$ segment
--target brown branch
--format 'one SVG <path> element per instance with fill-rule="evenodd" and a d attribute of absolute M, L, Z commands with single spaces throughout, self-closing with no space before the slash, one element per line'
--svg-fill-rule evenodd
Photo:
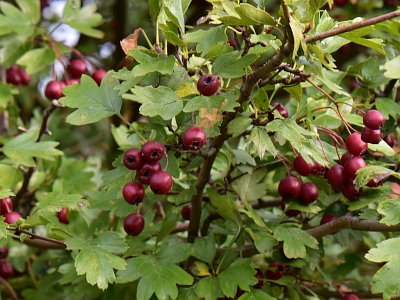
<path fill-rule="evenodd" d="M 25 243 L 29 245 L 40 247 L 41 246 L 46 246 L 43 248 L 48 248 L 49 243 L 53 245 L 54 246 L 50 248 L 65 249 L 66 247 L 64 241 L 57 240 L 50 238 L 40 236 L 29 231 L 21 228 L 19 227 L 7 227 L 7 230 L 14 231 L 17 233 L 23 233 L 29 236 L 30 239 L 27 239 L 23 241 Z M 37 241 L 40 240 L 40 242 Z"/>
<path fill-rule="evenodd" d="M 16 293 L 12 287 L 4 278 L 0 276 L 0 282 L 2 283 L 6 286 L 10 293 L 13 299 L 17 300 L 19 299 Z"/>

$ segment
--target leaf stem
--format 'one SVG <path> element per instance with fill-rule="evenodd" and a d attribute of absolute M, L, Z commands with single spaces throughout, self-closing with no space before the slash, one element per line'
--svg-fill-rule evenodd
<path fill-rule="evenodd" d="M 147 142 L 146 138 L 141 134 L 139 132 L 133 125 L 132 127 L 132 124 L 121 115 L 123 114 L 117 113 L 117 116 L 129 126 L 139 137 L 143 142 Z"/>

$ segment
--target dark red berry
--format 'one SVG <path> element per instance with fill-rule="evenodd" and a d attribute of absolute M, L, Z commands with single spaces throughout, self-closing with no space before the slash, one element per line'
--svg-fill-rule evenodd
<path fill-rule="evenodd" d="M 269 122 L 273 121 L 275 118 L 274 113 L 273 115 L 273 110 L 275 110 L 277 110 L 283 118 L 288 118 L 288 112 L 286 108 L 282 104 L 278 103 L 272 103 L 272 106 L 275 108 L 271 111 L 268 114 L 268 118 Z"/>
<path fill-rule="evenodd" d="M 6 246 L 2 248 L 0 248 L 0 259 L 3 259 L 7 257 L 8 255 L 8 247 Z"/>
<path fill-rule="evenodd" d="M 22 218 L 20 214 L 17 212 L 15 212 L 11 211 L 13 212 L 9 212 L 4 215 L 5 220 L 3 221 L 9 224 L 15 224 L 18 220 L 18 219 Z"/>
<path fill-rule="evenodd" d="M 327 172 L 326 177 L 328 181 L 329 184 L 335 189 L 339 189 L 344 186 L 344 185 L 347 181 L 347 176 L 344 167 L 341 165 L 337 164 L 330 168 Z"/>
<path fill-rule="evenodd" d="M 132 236 L 136 236 L 141 233 L 144 227 L 145 223 L 144 219 L 141 215 L 136 213 L 132 213 L 127 216 L 124 221 L 124 229 L 127 234 Z"/>
<path fill-rule="evenodd" d="M 106 75 L 107 71 L 106 71 L 102 69 L 98 69 L 100 70 L 95 71 L 92 75 L 93 80 L 97 83 L 97 84 L 99 87 L 101 83 L 104 76 Z"/>
<path fill-rule="evenodd" d="M 67 214 L 67 208 L 65 207 L 63 207 L 60 212 L 57 213 L 57 216 L 60 223 L 69 224 L 69 220 Z"/>
<path fill-rule="evenodd" d="M 340 160 L 340 163 L 343 167 L 348 160 L 349 159 L 352 157 L 353 157 L 353 155 L 347 152 L 343 154 Z"/>
<path fill-rule="evenodd" d="M 383 183 L 383 181 L 379 180 L 381 181 L 375 182 L 375 180 L 371 179 L 370 179 L 366 185 L 369 187 L 377 187 L 382 185 Z"/>
<path fill-rule="evenodd" d="M 5 260 L 0 260 L 0 276 L 4 278 L 9 278 L 15 275 L 14 268 L 10 262 Z"/>
<path fill-rule="evenodd" d="M 201 95 L 207 96 L 211 96 L 215 94 L 218 90 L 219 86 L 219 81 L 217 77 L 211 74 L 205 74 L 200 77 L 200 78 L 197 83 L 197 88 Z"/>
<path fill-rule="evenodd" d="M 198 150 L 203 147 L 206 141 L 206 134 L 203 129 L 197 126 L 193 126 L 188 129 L 185 132 L 183 136 L 183 142 L 186 148 L 190 150 Z"/>
<path fill-rule="evenodd" d="M 14 85 L 19 86 L 21 85 L 22 81 L 20 74 L 19 69 L 17 65 L 13 65 L 11 68 L 6 70 L 6 82 Z"/>
<path fill-rule="evenodd" d="M 284 276 L 286 271 L 285 269 L 285 265 L 279 262 L 274 262 L 270 264 L 268 269 L 266 272 L 266 277 L 272 280 L 278 280 Z"/>
<path fill-rule="evenodd" d="M 300 180 L 295 177 L 291 176 L 288 176 L 281 180 L 278 186 L 278 192 L 283 199 L 292 199 L 297 197 L 300 193 L 301 188 L 301 184 Z"/>
<path fill-rule="evenodd" d="M 302 156 L 298 156 L 294 159 L 293 163 L 293 167 L 297 173 L 298 173 L 303 176 L 307 176 L 311 174 L 315 168 L 315 163 L 307 163 L 303 157 Z"/>
<path fill-rule="evenodd" d="M 316 201 L 318 197 L 319 193 L 319 191 L 317 187 L 314 183 L 310 182 L 309 182 L 302 184 L 300 192 L 299 197 L 302 202 L 306 204 L 310 204 Z"/>
<path fill-rule="evenodd" d="M 352 180 L 350 179 L 348 179 L 344 186 L 340 189 L 341 192 L 348 200 L 353 201 L 357 201 L 360 197 L 362 193 L 362 188 L 361 188 L 358 190 L 356 190 L 355 186 Z"/>
<path fill-rule="evenodd" d="M 393 135 L 391 134 L 386 135 L 383 139 L 390 147 L 393 147 L 395 143 L 394 140 Z"/>
<path fill-rule="evenodd" d="M 352 155 L 356 156 L 364 154 L 367 150 L 368 144 L 361 140 L 361 134 L 357 133 L 353 133 L 347 137 L 346 141 L 346 145 L 348 149 L 348 150 Z"/>
<path fill-rule="evenodd" d="M 348 294 L 344 296 L 340 299 L 343 300 L 359 300 L 359 297 L 353 294 Z"/>
<path fill-rule="evenodd" d="M 45 89 L 44 95 L 50 100 L 54 100 L 54 99 L 58 100 L 59 98 L 63 97 L 63 95 L 62 91 L 65 86 L 65 83 L 59 81 L 53 80 L 48 83 Z"/>
<path fill-rule="evenodd" d="M 373 130 L 377 130 L 381 128 L 384 124 L 385 123 L 385 119 L 383 115 L 377 110 L 368 110 L 363 117 L 363 122 L 366 127 Z"/>
<path fill-rule="evenodd" d="M 334 0 L 334 4 L 337 6 L 341 7 L 345 6 L 348 2 L 348 0 Z"/>
<path fill-rule="evenodd" d="M 151 190 L 156 194 L 165 194 L 169 192 L 173 184 L 173 181 L 171 176 L 168 172 L 164 171 L 156 171 L 151 177 L 149 183 Z"/>
<path fill-rule="evenodd" d="M 291 217 L 296 217 L 302 213 L 298 210 L 290 209 L 285 211 L 286 205 L 286 204 L 283 198 L 282 197 L 280 204 L 281 208 L 284 212 L 286 216 Z"/>
<path fill-rule="evenodd" d="M 264 273 L 259 269 L 256 270 L 256 274 L 255 276 L 258 281 L 253 287 L 257 289 L 261 289 L 264 284 L 264 278 L 265 280 Z"/>
<path fill-rule="evenodd" d="M 327 168 L 323 165 L 319 164 L 320 163 L 315 162 L 313 172 L 312 170 L 312 174 L 317 175 L 324 175 L 326 172 Z"/>
<path fill-rule="evenodd" d="M 320 222 L 320 225 L 322 225 L 330 222 L 335 220 L 339 218 L 338 216 L 331 214 L 327 214 L 323 216 Z"/>
<path fill-rule="evenodd" d="M 144 188 L 141 184 L 134 182 L 128 182 L 124 187 L 122 191 L 123 196 L 126 202 L 132 205 L 137 205 L 143 201 L 145 194 Z"/>
<path fill-rule="evenodd" d="M 31 78 L 26 72 L 24 69 L 19 69 L 18 72 L 20 76 L 20 82 L 24 85 L 29 85 L 31 80 Z"/>
<path fill-rule="evenodd" d="M 190 220 L 192 206 L 189 204 L 188 204 L 184 206 L 181 211 L 181 215 L 184 220 Z"/>
<path fill-rule="evenodd" d="M 141 150 L 143 158 L 148 162 L 154 162 L 158 161 L 164 156 L 165 152 L 164 146 L 160 143 L 156 141 L 148 141 L 142 146 Z"/>
<path fill-rule="evenodd" d="M 157 162 L 150 163 L 152 162 L 144 162 L 140 168 L 137 172 L 137 177 L 139 181 L 143 184 L 148 184 L 150 183 L 150 179 L 155 172 L 160 171 L 161 171 L 161 166 L 159 162 L 157 160 Z"/>
<path fill-rule="evenodd" d="M 374 130 L 367 127 L 364 127 L 361 132 L 361 138 L 363 142 L 368 143 L 375 144 L 379 144 L 380 141 L 382 137 L 382 133 L 380 129 Z"/>
<path fill-rule="evenodd" d="M 87 68 L 86 63 L 82 60 L 80 59 L 76 59 L 71 61 L 69 67 L 69 71 L 72 77 L 75 78 L 79 79 L 83 74 L 87 73 Z"/>
<path fill-rule="evenodd" d="M 131 170 L 135 170 L 139 169 L 142 165 L 143 162 L 142 153 L 140 150 L 136 149 L 131 149 L 126 151 L 123 158 L 123 162 L 126 167 Z"/>
<path fill-rule="evenodd" d="M 0 214 L 3 215 L 4 215 L 9 212 L 12 211 L 13 205 L 12 199 L 9 197 L 7 197 L 0 200 Z"/>
<path fill-rule="evenodd" d="M 366 164 L 362 157 L 360 156 L 354 156 L 348 160 L 344 166 L 344 169 L 348 178 L 353 179 L 355 179 L 357 175 L 356 173 L 357 171 L 358 170 L 366 166 Z"/>

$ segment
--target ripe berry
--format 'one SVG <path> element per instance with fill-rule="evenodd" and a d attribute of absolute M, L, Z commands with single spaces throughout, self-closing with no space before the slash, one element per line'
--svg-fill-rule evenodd
<path fill-rule="evenodd" d="M 353 155 L 347 152 L 343 154 L 340 160 L 340 163 L 343 167 L 348 160 L 349 159 L 352 157 L 353 157 Z"/>
<path fill-rule="evenodd" d="M 123 196 L 126 202 L 132 205 L 137 205 L 143 201 L 145 194 L 144 188 L 141 184 L 134 182 L 128 182 L 124 187 L 122 191 Z"/>
<path fill-rule="evenodd" d="M 359 300 L 359 297 L 353 294 L 348 294 L 344 296 L 340 299 L 343 300 Z"/>
<path fill-rule="evenodd" d="M 292 176 L 288 176 L 281 180 L 278 187 L 278 192 L 283 199 L 291 199 L 295 198 L 300 194 L 301 186 L 301 182 L 297 178 Z"/>
<path fill-rule="evenodd" d="M 13 212 L 9 212 L 4 215 L 5 220 L 3 221 L 9 224 L 15 224 L 18 220 L 18 219 L 22 218 L 20 214 L 17 212 L 15 212 L 11 211 Z"/>
<path fill-rule="evenodd" d="M 361 134 L 357 133 L 353 133 L 347 137 L 346 141 L 346 145 L 350 153 L 355 156 L 361 155 L 367 151 L 368 144 L 361 140 Z"/>
<path fill-rule="evenodd" d="M 268 113 L 268 118 L 269 122 L 273 121 L 275 118 L 275 117 L 272 111 L 276 109 L 280 114 L 283 118 L 288 118 L 288 112 L 286 108 L 282 104 L 278 103 L 272 103 L 272 106 L 274 106 L 274 109 Z"/>
<path fill-rule="evenodd" d="M 143 162 L 142 153 L 140 150 L 136 149 L 131 149 L 126 151 L 123 158 L 123 162 L 126 167 L 131 170 L 136 170 L 140 168 Z"/>
<path fill-rule="evenodd" d="M 286 205 L 286 204 L 283 198 L 282 197 L 280 204 L 281 208 L 284 212 L 286 216 L 291 217 L 297 217 L 301 212 L 298 210 L 290 209 L 285 211 Z"/>
<path fill-rule="evenodd" d="M 3 259 L 7 257 L 8 255 L 8 247 L 6 246 L 2 248 L 0 248 L 0 259 Z"/>
<path fill-rule="evenodd" d="M 348 177 L 347 176 L 344 167 L 341 165 L 337 164 L 330 168 L 327 172 L 326 177 L 327 179 L 329 184 L 335 189 L 339 189 L 344 186 L 346 182 Z"/>
<path fill-rule="evenodd" d="M 190 150 L 197 150 L 201 148 L 202 148 L 206 141 L 206 134 L 203 129 L 197 126 L 193 126 L 188 129 L 185 132 L 183 136 L 183 142 L 186 148 Z"/>
<path fill-rule="evenodd" d="M 52 81 L 50 81 L 47 85 L 44 92 L 45 96 L 50 100 L 54 100 L 55 99 L 57 100 L 63 96 L 62 90 L 65 86 L 65 84 L 66 83 L 54 80 Z"/>
<path fill-rule="evenodd" d="M 214 75 L 210 74 L 206 74 L 202 75 L 197 83 L 197 88 L 201 95 L 207 96 L 211 96 L 215 94 L 218 90 L 219 86 L 219 82 L 218 78 Z"/>
<path fill-rule="evenodd" d="M 350 179 L 348 179 L 344 186 L 340 189 L 341 192 L 348 200 L 353 201 L 357 201 L 360 197 L 362 193 L 362 188 L 361 188 L 358 190 L 356 190 L 355 186 L 352 180 Z"/>
<path fill-rule="evenodd" d="M 136 236 L 141 233 L 144 227 L 145 223 L 144 219 L 141 215 L 136 213 L 132 213 L 127 216 L 124 221 L 124 229 L 127 234 L 132 236 Z"/>
<path fill-rule="evenodd" d="M 192 207 L 190 204 L 188 204 L 184 206 L 181 211 L 181 215 L 184 220 L 190 220 L 191 211 Z"/>
<path fill-rule="evenodd" d="M 13 203 L 10 197 L 5 197 L 7 198 L 0 199 L 0 214 L 3 215 L 4 215 L 12 210 L 13 206 Z"/>
<path fill-rule="evenodd" d="M 379 129 L 384 125 L 385 121 L 385 119 L 383 115 L 377 110 L 368 110 L 363 117 L 363 121 L 364 125 L 370 129 L 375 130 Z"/>
<path fill-rule="evenodd" d="M 355 179 L 357 170 L 366 166 L 366 164 L 362 157 L 360 156 L 354 156 L 348 160 L 344 166 L 345 174 L 346 172 L 347 177 L 351 179 Z"/>
<path fill-rule="evenodd" d="M 327 168 L 323 165 L 319 164 L 320 163 L 315 162 L 314 168 L 312 172 L 312 174 L 317 175 L 324 175 L 326 172 Z"/>
<path fill-rule="evenodd" d="M 8 278 L 14 276 L 15 272 L 14 273 L 14 268 L 10 262 L 5 260 L 0 260 L 0 276 L 4 278 Z"/>
<path fill-rule="evenodd" d="M 24 69 L 18 69 L 18 71 L 20 78 L 20 82 L 24 85 L 29 85 L 30 81 L 31 81 L 31 77 L 28 75 Z"/>
<path fill-rule="evenodd" d="M 69 67 L 69 71 L 71 75 L 73 78 L 77 78 L 79 79 L 83 74 L 87 73 L 87 68 L 86 64 L 83 60 L 79 59 L 76 59 L 71 61 Z"/>
<path fill-rule="evenodd" d="M 361 132 L 361 138 L 363 142 L 374 144 L 379 144 L 380 141 L 382 137 L 382 133 L 379 128 L 378 130 L 371 129 L 367 127 L 364 127 Z"/>
<path fill-rule="evenodd" d="M 334 4 L 337 6 L 341 7 L 345 6 L 348 2 L 348 0 L 334 0 Z"/>
<path fill-rule="evenodd" d="M 320 222 L 320 225 L 322 225 L 330 222 L 335 220 L 339 218 L 338 216 L 331 214 L 327 214 L 323 216 Z"/>
<path fill-rule="evenodd" d="M 255 276 L 258 281 L 257 284 L 254 285 L 253 288 L 260 289 L 261 289 L 264 284 L 264 273 L 259 269 L 257 269 L 256 274 Z"/>
<path fill-rule="evenodd" d="M 143 158 L 148 162 L 154 162 L 158 161 L 163 157 L 165 153 L 164 146 L 160 143 L 156 141 L 148 141 L 142 146 L 141 150 Z"/>
<path fill-rule="evenodd" d="M 266 272 L 266 277 L 272 280 L 278 280 L 284 276 L 286 271 L 285 269 L 285 265 L 279 262 L 274 262 L 269 265 L 269 269 Z"/>
<path fill-rule="evenodd" d="M 80 84 L 80 83 L 79 79 L 74 78 L 70 78 L 64 82 L 66 83 L 64 84 L 69 85 L 76 84 Z"/>
<path fill-rule="evenodd" d="M 307 182 L 301 186 L 299 197 L 302 202 L 306 204 L 310 204 L 316 201 L 318 197 L 319 193 L 317 186 L 313 183 L 311 182 Z"/>
<path fill-rule="evenodd" d="M 382 185 L 383 184 L 383 180 L 381 180 L 377 182 L 376 182 L 372 179 L 370 179 L 366 185 L 369 187 L 377 187 Z"/>
<path fill-rule="evenodd" d="M 69 224 L 69 220 L 67 214 L 67 208 L 65 207 L 63 207 L 60 212 L 57 213 L 57 216 L 60 223 Z"/>
<path fill-rule="evenodd" d="M 92 74 L 93 81 L 94 80 L 97 84 L 99 87 L 101 83 L 103 78 L 107 72 L 108 71 L 102 70 L 104 69 L 100 69 L 96 71 Z"/>
<path fill-rule="evenodd" d="M 392 134 L 390 134 L 386 135 L 383 139 L 390 147 L 393 147 L 395 143 L 394 144 L 394 139 Z"/>
<path fill-rule="evenodd" d="M 13 65 L 12 67 L 6 70 L 6 82 L 17 86 L 20 86 L 21 82 L 22 82 L 18 66 L 17 65 Z"/>
<path fill-rule="evenodd" d="M 153 174 L 150 179 L 149 184 L 152 191 L 156 194 L 164 194 L 168 193 L 171 188 L 173 184 L 173 181 L 171 176 L 168 172 L 164 171 L 158 171 Z"/>
<path fill-rule="evenodd" d="M 137 176 L 139 181 L 143 184 L 148 184 L 150 183 L 150 179 L 155 172 L 160 171 L 161 171 L 161 166 L 159 162 L 158 161 L 156 162 L 151 163 L 149 162 L 144 162 L 141 167 L 137 172 Z"/>
<path fill-rule="evenodd" d="M 293 167 L 297 173 L 298 173 L 303 176 L 307 176 L 311 174 L 315 168 L 315 163 L 307 163 L 303 157 L 302 156 L 298 156 L 294 159 L 293 163 Z"/>

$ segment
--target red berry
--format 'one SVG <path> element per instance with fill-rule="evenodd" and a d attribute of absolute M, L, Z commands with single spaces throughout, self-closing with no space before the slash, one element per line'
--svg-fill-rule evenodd
<path fill-rule="evenodd" d="M 339 189 L 344 186 L 344 185 L 347 181 L 347 176 L 344 168 L 342 165 L 336 164 L 338 165 L 335 165 L 327 171 L 326 177 L 327 179 L 329 184 L 335 189 Z"/>
<path fill-rule="evenodd" d="M 8 247 L 6 246 L 2 248 L 0 248 L 0 259 L 3 259 L 7 257 L 8 255 Z"/>
<path fill-rule="evenodd" d="M 266 272 L 266 277 L 272 280 L 278 280 L 284 276 L 286 271 L 285 269 L 285 265 L 279 262 L 274 262 L 270 264 L 268 269 Z"/>
<path fill-rule="evenodd" d="M 148 162 L 154 162 L 158 161 L 164 156 L 165 152 L 164 146 L 160 143 L 156 141 L 148 141 L 142 146 L 141 150 L 143 158 Z"/>
<path fill-rule="evenodd" d="M 151 190 L 156 194 L 165 194 L 169 192 L 173 184 L 173 181 L 171 176 L 168 172 L 164 171 L 156 171 L 151 177 L 149 183 Z"/>
<path fill-rule="evenodd" d="M 143 184 L 148 184 L 150 183 L 150 179 L 155 172 L 160 171 L 161 171 L 161 166 L 159 162 L 158 161 L 156 162 L 151 163 L 149 162 L 144 162 L 140 168 L 137 172 L 137 176 L 139 181 Z"/>
<path fill-rule="evenodd" d="M 288 176 L 281 180 L 278 187 L 278 192 L 283 199 L 292 199 L 297 197 L 300 193 L 301 188 L 301 184 L 300 180 L 295 177 L 291 176 Z"/>
<path fill-rule="evenodd" d="M 301 212 L 299 210 L 295 210 L 291 209 L 285 211 L 286 205 L 286 204 L 283 198 L 282 197 L 280 204 L 281 208 L 284 212 L 286 216 L 291 217 L 297 217 Z"/>
<path fill-rule="evenodd" d="M 273 105 L 274 107 L 275 108 L 268 113 L 268 118 L 269 122 L 273 121 L 275 118 L 275 117 L 272 111 L 276 109 L 280 114 L 283 118 L 288 118 L 288 112 L 286 108 L 282 104 L 278 103 L 272 103 L 272 107 Z"/>
<path fill-rule="evenodd" d="M 65 87 L 65 83 L 59 81 L 53 80 L 48 83 L 45 89 L 44 95 L 50 100 L 54 100 L 54 99 L 58 100 L 59 98 L 63 97 L 62 89 Z"/>
<path fill-rule="evenodd" d="M 317 175 L 324 175 L 326 172 L 327 168 L 323 165 L 319 164 L 320 163 L 315 162 L 314 168 L 312 172 L 312 174 Z"/>
<path fill-rule="evenodd" d="M 357 171 L 358 170 L 366 166 L 366 164 L 362 157 L 360 156 L 354 156 L 348 160 L 344 166 L 345 174 L 346 172 L 347 177 L 351 179 L 355 179 L 357 175 L 356 173 Z"/>
<path fill-rule="evenodd" d="M 124 221 L 124 229 L 127 234 L 132 236 L 136 236 L 141 233 L 144 227 L 145 223 L 144 219 L 141 215 L 136 213 L 132 213 L 127 216 Z"/>
<path fill-rule="evenodd" d="M 57 213 L 57 217 L 58 217 L 60 223 L 69 224 L 69 220 L 67 214 L 67 208 L 65 207 L 63 207 L 60 212 Z"/>
<path fill-rule="evenodd" d="M 349 135 L 346 140 L 346 145 L 350 153 L 355 156 L 361 155 L 367 151 L 368 144 L 361 140 L 361 134 L 357 133 L 352 133 L 354 134 Z"/>
<path fill-rule="evenodd" d="M 311 182 L 307 182 L 301 186 L 299 197 L 302 202 L 306 204 L 310 204 L 316 201 L 318 197 L 319 193 L 319 191 L 317 187 L 314 183 Z"/>
<path fill-rule="evenodd" d="M 79 79 L 74 78 L 70 78 L 64 82 L 66 83 L 64 84 L 69 85 L 76 84 L 80 84 L 80 83 Z"/>
<path fill-rule="evenodd" d="M 340 160 L 340 163 L 343 167 L 348 160 L 349 159 L 352 157 L 353 157 L 353 155 L 347 152 L 343 154 Z"/>
<path fill-rule="evenodd" d="M 344 296 L 340 299 L 343 300 L 359 300 L 359 297 L 353 294 L 348 294 Z"/>
<path fill-rule="evenodd" d="M 367 184 L 368 187 L 377 187 L 382 185 L 383 183 L 383 181 L 381 180 L 377 182 L 376 182 L 372 179 L 370 179 Z"/>
<path fill-rule="evenodd" d="M 20 82 L 24 85 L 29 85 L 31 80 L 31 77 L 28 75 L 24 69 L 19 69 L 18 72 L 20 76 L 21 81 Z"/>
<path fill-rule="evenodd" d="M 218 90 L 219 86 L 219 81 L 217 77 L 211 74 L 206 74 L 202 75 L 197 83 L 197 88 L 200 93 L 201 94 L 205 96 L 211 96 L 215 94 Z"/>
<path fill-rule="evenodd" d="M 72 77 L 75 78 L 79 79 L 83 74 L 87 73 L 87 68 L 86 63 L 82 60 L 80 59 L 76 59 L 71 61 L 69 67 L 69 71 Z"/>
<path fill-rule="evenodd" d="M 374 144 L 379 144 L 380 141 L 382 137 L 382 133 L 379 128 L 378 130 L 371 129 L 367 127 L 364 127 L 361 132 L 361 138 L 363 142 Z"/>
<path fill-rule="evenodd" d="M 203 147 L 206 141 L 206 134 L 203 129 L 197 126 L 193 126 L 186 130 L 183 136 L 183 142 L 186 148 L 190 150 L 198 150 Z"/>
<path fill-rule="evenodd" d="M 3 215 L 4 215 L 12 210 L 13 206 L 13 203 L 11 198 L 9 197 L 5 197 L 7 198 L 0 199 L 0 214 Z"/>
<path fill-rule="evenodd" d="M 101 83 L 103 78 L 107 72 L 108 71 L 102 70 L 104 69 L 100 69 L 96 71 L 92 74 L 93 81 L 94 80 L 97 84 L 99 87 Z"/>
<path fill-rule="evenodd" d="M 390 147 L 393 147 L 395 143 L 394 140 L 393 135 L 391 134 L 386 135 L 383 139 Z"/>
<path fill-rule="evenodd" d="M 142 165 L 143 162 L 142 153 L 140 150 L 136 149 L 131 149 L 126 151 L 123 158 L 123 162 L 126 167 L 131 170 L 135 170 L 139 169 Z"/>
<path fill-rule="evenodd" d="M 6 70 L 6 82 L 17 86 L 21 86 L 20 85 L 22 81 L 20 74 L 19 69 L 17 65 L 13 65 L 11 68 Z"/>
<path fill-rule="evenodd" d="M 327 214 L 323 216 L 320 222 L 320 225 L 322 225 L 330 222 L 335 220 L 339 218 L 338 216 L 331 214 Z"/>
<path fill-rule="evenodd" d="M 383 115 L 377 110 L 368 110 L 363 117 L 363 121 L 364 125 L 370 129 L 375 130 L 379 129 L 384 125 L 385 121 L 385 119 Z"/>
<path fill-rule="evenodd" d="M 303 176 L 307 176 L 311 174 L 315 168 L 315 163 L 307 163 L 303 157 L 302 156 L 298 156 L 294 159 L 293 163 L 293 167 L 297 173 L 298 173 Z"/>
<path fill-rule="evenodd" d="M 5 220 L 3 221 L 9 224 L 15 224 L 18 220 L 18 219 L 22 218 L 20 214 L 17 212 L 15 212 L 11 211 L 13 212 L 9 212 L 4 215 Z"/>
<path fill-rule="evenodd" d="M 261 289 L 264 284 L 264 273 L 259 269 L 256 270 L 256 274 L 255 276 L 258 281 L 257 284 L 254 285 L 253 288 L 260 289 Z"/>
<path fill-rule="evenodd" d="M 360 197 L 362 193 L 362 188 L 361 188 L 358 190 L 356 190 L 355 186 L 352 180 L 350 179 L 348 179 L 344 186 L 340 189 L 341 192 L 348 200 L 353 201 L 357 201 Z"/>
<path fill-rule="evenodd" d="M 145 194 L 144 188 L 141 184 L 134 182 L 128 182 L 124 187 L 122 191 L 123 196 L 126 202 L 132 205 L 137 205 L 143 201 Z"/>
<path fill-rule="evenodd" d="M 334 4 L 340 7 L 341 7 L 345 6 L 348 2 L 348 0 L 334 0 Z"/>
<path fill-rule="evenodd" d="M 181 215 L 184 220 L 190 220 L 191 211 L 192 207 L 190 204 L 188 204 L 184 206 L 181 211 Z"/>
<path fill-rule="evenodd" d="M 4 278 L 7 278 L 11 277 L 15 275 L 14 268 L 10 262 L 5 260 L 0 260 L 0 276 Z"/>

